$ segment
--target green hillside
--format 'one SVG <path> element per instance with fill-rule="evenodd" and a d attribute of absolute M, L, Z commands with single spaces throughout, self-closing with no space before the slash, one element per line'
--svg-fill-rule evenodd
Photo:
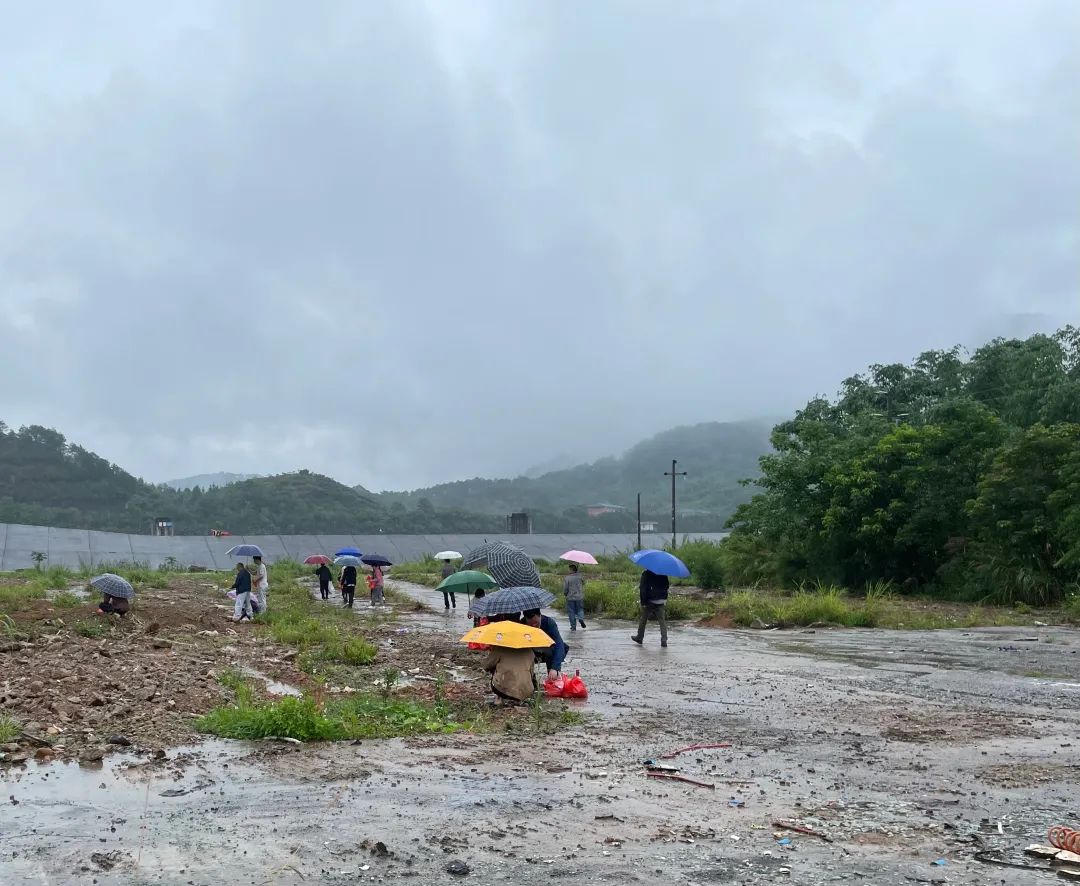
<path fill-rule="evenodd" d="M 533 477 L 491 480 L 476 478 L 408 492 L 383 493 L 382 499 L 414 506 L 425 500 L 436 508 L 456 508 L 478 513 L 505 514 L 523 509 L 533 515 L 534 530 L 576 531 L 587 528 L 629 531 L 633 526 L 637 492 L 642 494 L 643 515 L 667 525 L 670 512 L 670 480 L 663 475 L 675 457 L 688 475 L 677 482 L 681 526 L 688 530 L 720 529 L 738 505 L 750 499 L 750 491 L 739 480 L 758 475 L 758 459 L 769 450 L 769 425 L 764 420 L 728 423 L 714 422 L 676 428 L 657 435 L 632 447 L 622 456 L 601 459 L 592 463 Z M 588 519 L 584 508 L 593 503 L 610 503 L 627 508 L 627 513 Z"/>
<path fill-rule="evenodd" d="M 155 517 L 172 518 L 177 534 L 203 534 L 212 529 L 225 529 L 235 534 L 306 533 L 497 531 L 503 524 L 498 518 L 423 507 L 410 510 L 401 505 L 384 506 L 377 498 L 350 488 L 324 476 L 303 471 L 249 480 L 203 491 L 200 487 L 180 491 L 147 483 L 81 447 L 68 442 L 60 432 L 37 425 L 10 431 L 0 422 L 0 521 L 139 533 L 146 533 Z"/>

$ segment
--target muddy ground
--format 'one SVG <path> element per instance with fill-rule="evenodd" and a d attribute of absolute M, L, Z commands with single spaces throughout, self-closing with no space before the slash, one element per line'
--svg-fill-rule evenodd
<path fill-rule="evenodd" d="M 193 739 L 184 711 L 208 701 L 189 694 L 169 712 L 167 698 L 155 708 L 175 740 L 170 742 L 154 718 L 128 732 L 166 755 L 111 753 L 100 763 L 28 761 L 2 774 L 0 883 L 49 883 L 520 883 L 928 883 L 979 884 L 1050 882 L 1054 874 L 997 866 L 977 857 L 1045 867 L 1020 852 L 1055 823 L 1080 824 L 1080 632 L 1063 628 L 1007 628 L 923 633 L 862 630 L 730 631 L 675 627 L 668 650 L 650 632 L 642 649 L 630 642 L 626 623 L 597 623 L 571 637 L 570 667 L 580 668 L 591 691 L 584 723 L 540 739 L 494 734 L 309 746 L 211 741 L 176 747 Z M 252 666 L 281 681 L 304 679 L 278 651 L 250 635 L 217 638 L 200 653 L 204 692 L 219 692 L 205 672 L 250 657 Z M 387 640 L 406 638 L 418 655 L 438 655 L 466 625 L 463 610 L 452 613 L 406 613 L 377 627 Z M 665 763 L 714 788 L 647 778 L 643 761 L 697 742 L 732 746 L 680 754 Z M 170 649 L 144 648 L 140 668 L 165 672 L 157 660 L 189 654 L 174 641 Z M 778 821 L 797 823 L 821 837 L 784 830 Z M 68 654 L 70 659 L 102 655 L 90 645 Z M 190 631 L 231 629 L 215 612 L 209 626 Z M 431 602 L 431 591 L 402 585 L 401 589 Z"/>

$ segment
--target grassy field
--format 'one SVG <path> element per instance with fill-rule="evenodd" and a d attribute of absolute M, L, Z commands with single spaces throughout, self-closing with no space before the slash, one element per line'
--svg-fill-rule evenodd
<path fill-rule="evenodd" d="M 479 663 L 451 638 L 427 635 L 396 623 L 399 617 L 416 606 L 411 599 L 388 592 L 389 606 L 373 611 L 364 606 L 354 611 L 313 599 L 311 568 L 285 561 L 270 566 L 270 609 L 242 631 L 261 648 L 285 647 L 296 651 L 288 667 L 309 679 L 294 682 L 305 689 L 300 697 L 268 697 L 264 678 L 229 669 L 218 677 L 229 700 L 207 710 L 194 724 L 199 731 L 233 739 L 257 739 L 272 736 L 295 738 L 302 741 L 377 738 L 505 729 L 516 732 L 545 734 L 578 720 L 558 703 L 538 702 L 529 718 L 490 711 L 483 701 L 487 694 L 484 679 L 453 682 L 450 671 Z M 0 643 L 32 641 L 44 630 L 55 632 L 58 621 L 71 636 L 93 640 L 107 636 L 119 623 L 92 615 L 96 594 L 87 598 L 76 593 L 91 575 L 54 567 L 0 576 Z M 137 598 L 128 626 L 138 625 L 140 596 L 157 600 L 175 590 L 194 611 L 205 611 L 208 581 L 223 590 L 232 582 L 232 573 L 185 574 L 117 564 L 110 569 L 132 580 Z M 7 713 L 0 715 L 0 742 L 19 733 L 21 724 Z M 415 673 L 423 669 L 429 682 L 401 680 L 403 672 Z M 209 599 L 221 599 L 211 590 Z"/>
<path fill-rule="evenodd" d="M 1030 625 L 1035 622 L 1080 624 L 1080 596 L 1073 597 L 1063 609 L 1035 610 L 1028 607 L 1007 608 L 898 596 L 887 586 L 876 586 L 859 595 L 833 585 L 819 584 L 792 590 L 756 588 L 712 592 L 694 586 L 692 580 L 674 580 L 668 603 L 668 617 L 673 620 L 697 620 L 719 627 L 790 627 L 814 625 L 900 629 L 936 629 L 960 627 Z M 639 614 L 638 577 L 641 571 L 624 556 L 598 557 L 598 567 L 581 567 L 585 580 L 585 607 L 587 615 L 636 620 Z M 440 581 L 437 562 L 430 559 L 394 567 L 391 577 L 433 587 Z M 561 591 L 565 565 L 538 561 L 543 586 L 557 596 L 551 608 L 562 609 L 564 605 Z"/>

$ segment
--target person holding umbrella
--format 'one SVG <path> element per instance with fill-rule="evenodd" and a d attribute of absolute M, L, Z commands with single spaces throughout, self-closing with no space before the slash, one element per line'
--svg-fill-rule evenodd
<path fill-rule="evenodd" d="M 570 625 L 570 631 L 575 632 L 579 623 L 583 630 L 587 627 L 584 621 L 584 580 L 580 574 L 576 563 L 572 562 L 569 565 L 569 573 L 564 579 L 563 588 Z"/>
<path fill-rule="evenodd" d="M 252 575 L 243 562 L 237 562 L 234 582 L 231 587 L 235 594 L 234 612 L 232 620 L 236 622 L 252 619 L 251 591 L 252 587 Z"/>
<path fill-rule="evenodd" d="M 253 579 L 253 591 L 257 605 L 257 615 L 265 612 L 267 608 L 267 596 L 269 588 L 267 568 L 262 561 L 262 557 L 261 553 L 253 556 L 254 569 L 255 573 Z"/>
<path fill-rule="evenodd" d="M 456 610 L 456 597 L 455 592 L 451 589 L 444 589 L 443 592 L 445 610 L 451 610 L 451 604 Z M 444 581 L 458 571 L 452 563 L 450 559 L 445 559 L 441 571 L 441 576 Z"/>
<path fill-rule="evenodd" d="M 490 653 L 483 666 L 485 671 L 491 674 L 491 689 L 503 704 L 516 705 L 526 702 L 535 692 L 537 688 L 533 672 L 534 650 L 550 645 L 552 639 L 542 631 L 512 620 L 513 616 L 509 614 L 495 614 L 489 624 L 470 630 L 461 638 L 461 642 L 476 645 L 488 645 Z"/>
<path fill-rule="evenodd" d="M 552 680 L 557 679 L 568 651 L 568 647 L 562 638 L 554 618 L 542 615 L 540 609 L 524 610 L 522 623 L 534 628 L 538 628 L 550 637 L 553 642 L 551 646 L 544 649 L 537 649 L 535 655 L 537 661 L 543 661 L 548 669 L 548 678 Z"/>
<path fill-rule="evenodd" d="M 370 598 L 372 607 L 382 605 L 384 601 L 384 577 L 381 565 L 375 564 L 372 567 L 372 572 L 370 586 Z"/>
<path fill-rule="evenodd" d="M 116 614 L 122 617 L 130 610 L 130 602 L 134 596 L 133 588 L 127 580 L 115 574 L 106 573 L 95 577 L 90 581 L 90 586 L 103 594 L 103 599 L 95 613 L 105 615 Z"/>
<path fill-rule="evenodd" d="M 677 557 L 669 552 L 652 549 L 647 549 L 632 553 L 629 558 L 644 570 L 639 583 L 639 594 L 641 613 L 637 633 L 630 638 L 639 645 L 643 645 L 644 633 L 649 619 L 653 618 L 658 622 L 661 636 L 661 647 L 667 648 L 666 602 L 668 598 L 670 582 L 668 577 L 683 578 L 689 577 L 690 572 L 687 566 Z"/>
<path fill-rule="evenodd" d="M 346 562 L 342 563 L 342 568 L 339 577 L 339 582 L 343 598 L 343 606 L 353 608 L 358 573 L 357 568 L 358 560 L 354 557 L 348 556 L 343 558 Z"/>
<path fill-rule="evenodd" d="M 328 600 L 330 587 L 332 580 L 332 574 L 327 564 L 324 562 L 319 564 L 314 573 L 317 577 L 319 581 L 319 589 L 322 600 Z"/>
<path fill-rule="evenodd" d="M 659 626 L 662 648 L 667 648 L 668 638 L 666 619 L 666 604 L 669 592 L 669 578 L 665 575 L 659 575 L 647 569 L 642 574 L 639 584 L 639 598 L 641 610 L 637 633 L 630 638 L 638 645 L 642 645 L 647 624 L 650 618 L 655 619 Z"/>

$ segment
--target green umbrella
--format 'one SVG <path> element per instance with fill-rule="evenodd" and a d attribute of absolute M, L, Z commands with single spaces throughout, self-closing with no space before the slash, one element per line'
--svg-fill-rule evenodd
<path fill-rule="evenodd" d="M 498 588 L 498 584 L 489 574 L 476 570 L 463 570 L 452 574 L 442 581 L 436 589 L 438 591 L 451 591 L 456 593 L 464 591 L 471 602 L 471 596 L 476 590 Z"/>

